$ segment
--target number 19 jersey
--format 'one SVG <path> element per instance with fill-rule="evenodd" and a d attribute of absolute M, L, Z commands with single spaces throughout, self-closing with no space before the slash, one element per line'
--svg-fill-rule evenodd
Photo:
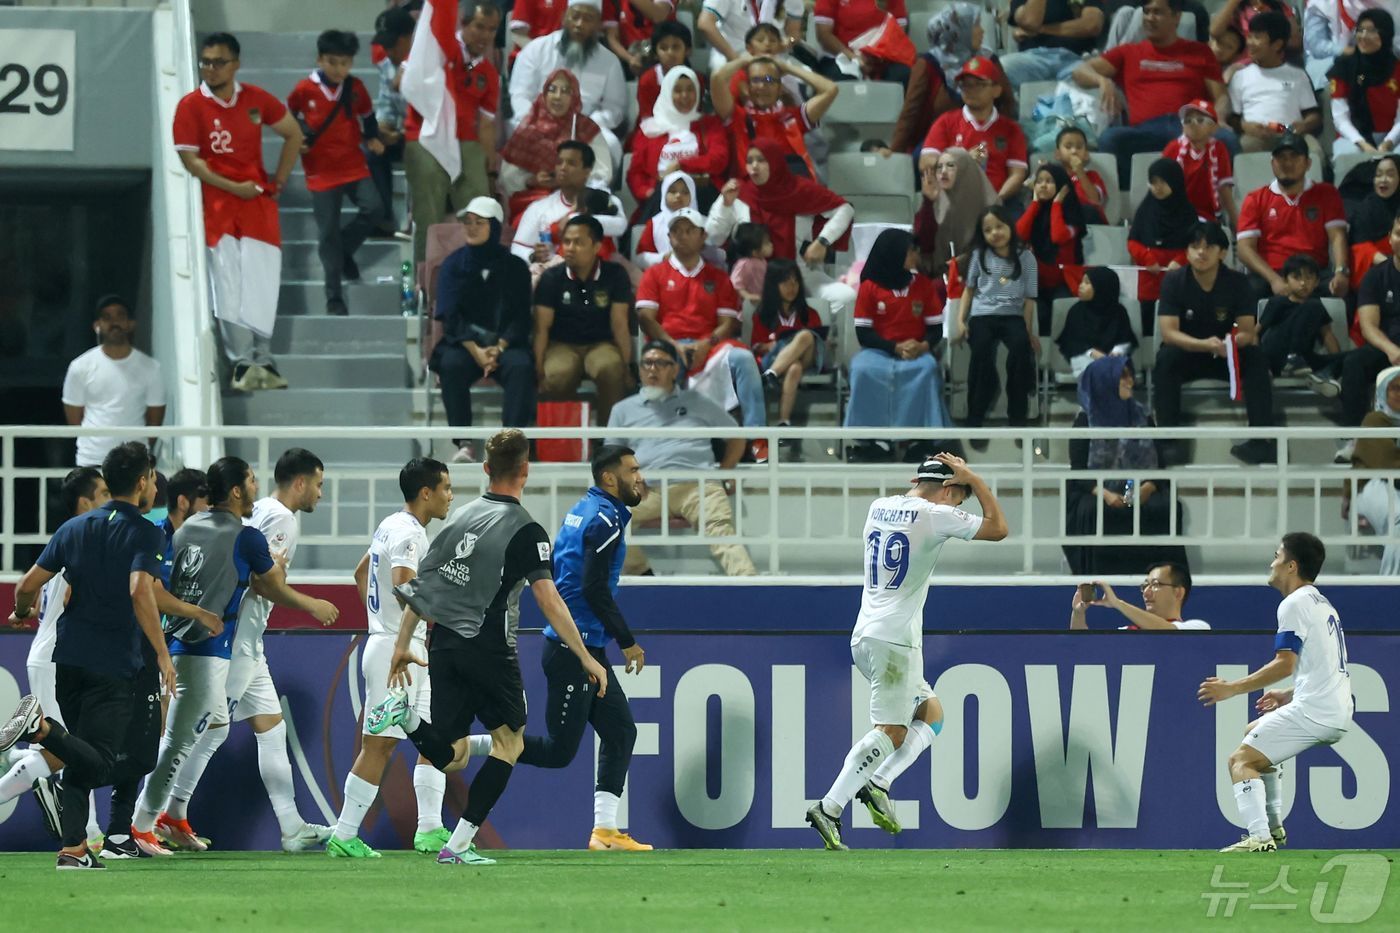
<path fill-rule="evenodd" d="M 932 503 L 920 497 L 901 495 L 876 499 L 870 508 L 864 528 L 864 585 L 861 606 L 852 637 L 852 645 L 864 637 L 875 638 L 897 645 L 915 647 L 921 645 L 923 611 L 930 578 L 943 544 L 950 538 L 972 540 L 980 528 L 983 519 L 951 506 Z"/>
<path fill-rule="evenodd" d="M 1353 701 L 1344 636 L 1338 612 L 1314 585 L 1305 585 L 1281 600 L 1277 611 L 1278 629 L 1274 648 L 1292 650 L 1297 655 L 1292 702 L 1306 717 L 1323 726 L 1340 729 L 1349 728 L 1353 713 Z"/>
<path fill-rule="evenodd" d="M 393 570 L 402 566 L 417 574 L 419 562 L 427 552 L 428 542 L 424 526 L 408 511 L 402 510 L 384 518 L 375 532 L 369 550 L 369 571 L 366 598 L 368 629 L 371 635 L 398 636 L 403 611 L 393 593 Z M 426 623 L 419 620 L 414 636 L 418 640 L 426 639 Z"/>

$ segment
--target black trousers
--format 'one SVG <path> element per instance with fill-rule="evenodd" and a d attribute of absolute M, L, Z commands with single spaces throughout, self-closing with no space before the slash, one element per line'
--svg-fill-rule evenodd
<path fill-rule="evenodd" d="M 591 723 L 601 742 L 596 790 L 621 795 L 635 744 L 637 731 L 628 700 L 602 648 L 590 648 L 589 653 L 609 672 L 605 696 L 599 697 L 577 658 L 560 642 L 546 638 L 541 662 L 549 685 L 546 713 L 547 736 L 525 736 L 519 763 L 546 768 L 563 768 L 570 764 L 577 754 L 586 726 Z"/>
<path fill-rule="evenodd" d="M 437 371 L 441 382 L 442 396 L 449 424 L 453 426 L 471 426 L 473 422 L 471 387 L 485 375 L 470 353 L 462 345 L 445 343 L 439 346 L 437 354 Z M 536 401 L 536 379 L 532 354 L 524 348 L 510 347 L 501 354 L 498 367 L 491 377 L 504 388 L 503 421 L 505 427 L 525 427 L 533 421 Z"/>
<path fill-rule="evenodd" d="M 1384 353 L 1368 343 L 1345 354 L 1341 367 L 1341 398 L 1346 425 L 1356 426 L 1374 406 L 1376 376 L 1390 364 Z"/>
<path fill-rule="evenodd" d="M 86 838 L 87 800 L 91 791 L 108 784 L 124 743 L 133 710 L 133 679 L 112 676 L 65 664 L 56 666 L 56 696 L 67 728 L 50 720 L 51 733 L 43 745 L 65 763 L 62 798 L 61 842 L 65 847 L 81 845 Z"/>
<path fill-rule="evenodd" d="M 398 226 L 393 206 L 392 173 L 394 163 L 402 163 L 404 146 L 402 141 L 394 145 L 385 147 L 384 155 L 377 155 L 367 149 L 364 151 L 372 182 L 380 197 L 383 214 L 378 232 L 392 233 Z"/>
<path fill-rule="evenodd" d="M 318 254 L 323 270 L 326 301 L 343 300 L 342 282 L 345 257 L 354 255 L 368 236 L 383 225 L 385 217 L 379 194 L 370 178 L 362 179 L 322 191 L 311 192 L 312 207 L 318 230 Z M 349 222 L 341 225 L 341 206 L 345 198 L 354 204 L 358 211 Z"/>
<path fill-rule="evenodd" d="M 1296 354 L 1304 358 L 1313 369 L 1321 369 L 1334 359 L 1328 354 L 1319 354 L 1314 351 L 1321 331 L 1330 325 L 1331 318 L 1320 304 L 1305 304 L 1289 308 L 1287 313 L 1260 336 L 1260 345 L 1267 359 L 1271 373 L 1278 376 L 1290 355 Z"/>
<path fill-rule="evenodd" d="M 124 740 L 111 774 L 112 793 L 107 835 L 129 833 L 142 780 L 156 765 L 163 726 L 160 677 L 157 668 L 148 665 L 137 676 L 133 684 L 132 714 Z"/>
<path fill-rule="evenodd" d="M 1035 384 L 1035 363 L 1024 318 L 1019 315 L 981 315 L 968 318 L 968 339 L 971 355 L 969 371 L 969 393 L 967 423 L 971 426 L 980 426 L 997 393 L 1000 384 L 996 366 L 996 345 L 1001 342 L 1009 351 L 1007 367 L 1007 401 L 1008 419 L 1012 425 L 1024 424 L 1027 419 L 1028 401 Z"/>
<path fill-rule="evenodd" d="M 1205 378 L 1228 379 L 1228 368 L 1224 359 L 1204 353 L 1190 352 L 1174 346 L 1162 346 L 1158 351 L 1153 373 L 1156 419 L 1159 426 L 1178 426 L 1181 422 L 1181 402 L 1182 386 L 1187 382 Z M 1270 426 L 1273 421 L 1272 383 L 1267 358 L 1258 345 L 1242 347 L 1239 351 L 1248 424 L 1253 427 Z"/>

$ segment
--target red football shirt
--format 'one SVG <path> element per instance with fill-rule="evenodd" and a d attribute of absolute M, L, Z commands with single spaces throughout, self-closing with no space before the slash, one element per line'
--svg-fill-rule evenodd
<path fill-rule="evenodd" d="M 923 151 L 936 155 L 951 147 L 961 147 L 970 151 L 981 143 L 986 143 L 987 159 L 984 169 L 993 187 L 999 191 L 1012 167 L 1028 168 L 1028 149 L 1026 137 L 1018 124 L 995 110 L 987 123 L 978 123 L 966 106 L 940 115 L 930 128 L 923 144 Z"/>
<path fill-rule="evenodd" d="M 1222 141 L 1213 138 L 1209 140 L 1204 150 L 1197 150 L 1183 134 L 1163 149 L 1164 158 L 1173 159 L 1182 166 L 1188 199 L 1201 218 L 1213 219 L 1218 216 L 1220 209 L 1219 188 L 1223 185 L 1233 185 L 1232 162 L 1228 149 Z"/>
<path fill-rule="evenodd" d="M 673 256 L 647 269 L 637 289 L 635 305 L 638 309 L 657 308 L 660 325 L 672 338 L 697 340 L 710 337 L 717 326 L 719 317 L 724 316 L 739 319 L 740 300 L 725 270 L 702 261 L 692 270 L 686 270 Z"/>
<path fill-rule="evenodd" d="M 478 114 L 483 114 L 489 119 L 494 119 L 500 96 L 500 84 L 499 73 L 493 64 L 484 57 L 468 62 L 464 48 L 459 42 L 457 55 L 446 63 L 447 80 L 456 104 L 456 139 L 463 141 L 474 141 L 478 139 Z M 405 116 L 404 133 L 407 140 L 417 140 L 421 131 L 423 117 L 410 105 Z"/>
<path fill-rule="evenodd" d="M 368 167 L 360 147 L 362 140 L 361 119 L 373 112 L 373 105 L 362 82 L 352 79 L 332 89 L 323 82 L 318 70 L 298 83 L 288 97 L 288 109 L 316 134 L 315 142 L 301 157 L 306 176 L 306 185 L 309 191 L 324 191 L 368 177 Z M 342 93 L 353 80 L 353 97 L 348 116 L 342 104 Z"/>
<path fill-rule="evenodd" d="M 1222 82 L 1222 70 L 1207 44 L 1190 40 L 1180 39 L 1161 49 L 1146 41 L 1116 46 L 1103 54 L 1103 58 L 1116 69 L 1115 80 L 1124 91 L 1132 126 L 1165 114 L 1175 114 L 1190 101 L 1209 97 L 1205 83 L 1206 79 Z"/>
<path fill-rule="evenodd" d="M 855 304 L 854 323 L 856 327 L 872 327 L 880 337 L 897 344 L 905 340 L 924 340 L 927 327 L 941 324 L 943 320 L 943 305 L 931 279 L 916 273 L 906 289 L 892 291 L 869 280 L 861 283 Z"/>
<path fill-rule="evenodd" d="M 908 16 L 905 0 L 889 0 L 884 9 L 877 5 L 876 0 L 816 0 L 813 12 L 815 22 L 819 24 L 832 25 L 835 36 L 843 43 L 847 44 L 856 37 L 883 24 L 887 15 L 893 15 L 902 28 L 908 29 Z"/>
<path fill-rule="evenodd" d="M 603 0 L 602 17 L 605 26 L 615 26 L 618 30 L 619 39 L 624 47 L 629 47 L 637 42 L 651 39 L 654 23 L 642 14 L 627 0 Z M 673 8 L 666 19 L 674 19 L 674 5 L 667 0 L 657 0 Z"/>
<path fill-rule="evenodd" d="M 1268 186 L 1249 193 L 1241 206 L 1237 238 L 1258 237 L 1257 250 L 1272 270 L 1280 270 L 1287 259 L 1296 254 L 1309 254 L 1324 270 L 1330 266 L 1327 230 L 1336 227 L 1345 228 L 1347 224 L 1342 200 L 1336 188 L 1330 184 L 1306 182 L 1303 192 L 1295 199 L 1286 198 L 1275 181 Z"/>
<path fill-rule="evenodd" d="M 261 161 L 262 129 L 279 121 L 288 113 L 283 103 L 271 94 L 256 86 L 235 83 L 233 97 L 227 102 L 219 98 L 202 83 L 198 89 L 184 96 L 177 106 L 173 123 L 173 136 L 176 150 L 197 152 L 212 171 L 232 181 L 253 181 L 267 188 L 268 180 Z"/>
<path fill-rule="evenodd" d="M 1397 62 L 1391 79 L 1384 83 L 1372 85 L 1366 92 L 1366 99 L 1372 120 L 1372 125 L 1376 132 L 1387 132 L 1395 123 L 1400 96 L 1400 62 Z M 1330 100 L 1347 100 L 1351 90 L 1349 82 L 1334 77 L 1330 83 Z"/>
<path fill-rule="evenodd" d="M 510 12 L 509 29 L 514 31 L 527 30 L 530 37 L 534 38 L 552 33 L 560 29 L 567 7 L 567 0 L 516 0 Z"/>

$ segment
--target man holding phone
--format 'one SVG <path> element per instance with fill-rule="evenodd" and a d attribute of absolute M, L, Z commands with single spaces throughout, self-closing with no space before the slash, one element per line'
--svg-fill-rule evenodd
<path fill-rule="evenodd" d="M 1107 583 L 1100 581 L 1079 584 L 1073 598 L 1069 629 L 1087 629 L 1086 615 L 1089 605 L 1117 609 L 1129 622 L 1119 628 L 1130 630 L 1209 630 L 1211 625 L 1200 619 L 1186 620 L 1182 618 L 1183 607 L 1192 586 L 1190 571 L 1185 565 L 1173 562 L 1158 562 L 1149 566 L 1145 580 L 1140 586 L 1145 608 L 1139 608 L 1122 600 Z"/>

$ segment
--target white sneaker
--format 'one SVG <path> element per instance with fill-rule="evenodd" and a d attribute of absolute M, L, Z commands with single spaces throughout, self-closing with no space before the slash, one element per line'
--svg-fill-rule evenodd
<path fill-rule="evenodd" d="M 1268 837 L 1257 839 L 1245 834 L 1238 842 L 1220 849 L 1219 852 L 1224 853 L 1249 852 L 1274 852 L 1278 849 L 1273 838 Z"/>
<path fill-rule="evenodd" d="M 1350 465 L 1354 455 L 1357 441 L 1353 438 L 1344 442 L 1339 448 L 1334 456 L 1333 461 L 1335 464 Z"/>
<path fill-rule="evenodd" d="M 332 827 L 318 824 L 305 823 L 298 832 L 290 836 L 283 836 L 281 843 L 283 851 L 291 853 L 306 851 L 324 845 L 330 838 L 332 834 Z"/>
<path fill-rule="evenodd" d="M 476 463 L 476 458 L 474 448 L 471 442 L 460 446 L 452 457 L 450 462 L 455 463 Z"/>
<path fill-rule="evenodd" d="M 1284 827 L 1281 824 L 1280 826 L 1271 828 L 1271 836 L 1276 846 L 1281 848 L 1287 845 L 1287 835 Z"/>

